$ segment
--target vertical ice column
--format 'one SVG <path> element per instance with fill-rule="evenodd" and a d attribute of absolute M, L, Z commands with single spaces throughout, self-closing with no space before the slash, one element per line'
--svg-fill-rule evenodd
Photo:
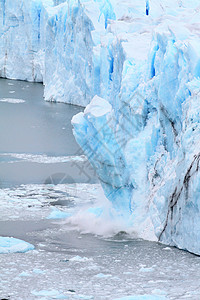
<path fill-rule="evenodd" d="M 150 8 L 149 5 L 149 0 L 146 0 L 146 15 L 149 15 Z"/>

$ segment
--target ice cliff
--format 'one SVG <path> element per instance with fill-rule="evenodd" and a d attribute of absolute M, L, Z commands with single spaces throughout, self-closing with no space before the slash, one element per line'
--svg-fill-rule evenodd
<path fill-rule="evenodd" d="M 74 134 L 98 174 L 107 197 L 112 203 L 119 215 L 124 217 L 129 225 L 141 236 L 148 238 L 148 229 L 151 223 L 158 241 L 200 254 L 200 200 L 200 174 L 199 170 L 200 152 L 199 144 L 200 128 L 199 122 L 200 64 L 199 20 L 200 12 L 199 1 L 179 1 L 165 0 L 161 1 L 77 0 L 62 1 L 38 0 L 0 0 L 0 77 L 6 77 L 45 82 L 45 100 L 68 102 L 84 106 L 88 105 L 84 112 L 73 118 Z"/>
<path fill-rule="evenodd" d="M 106 195 L 116 209 L 140 236 L 149 237 L 152 223 L 156 237 L 161 242 L 200 254 L 199 215 L 199 170 L 200 150 L 198 145 L 199 141 L 199 129 L 200 55 L 200 44 L 198 36 L 199 26 L 199 10 L 190 7 L 186 9 L 183 3 L 173 11 L 168 6 L 164 12 L 155 11 L 150 1 L 148 17 L 141 14 L 134 15 L 135 11 L 122 15 L 116 15 L 116 20 L 112 21 L 108 27 L 106 35 L 102 37 L 100 51 L 100 92 L 93 99 L 84 112 L 74 117 L 72 121 L 76 138 L 97 171 Z"/>

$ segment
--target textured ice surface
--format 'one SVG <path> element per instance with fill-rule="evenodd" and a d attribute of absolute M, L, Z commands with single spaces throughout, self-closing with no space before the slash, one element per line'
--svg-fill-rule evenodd
<path fill-rule="evenodd" d="M 21 240 L 10 237 L 0 237 L 0 254 L 17 253 L 24 253 L 26 252 L 34 249 L 34 246 L 29 243 L 26 242 Z"/>

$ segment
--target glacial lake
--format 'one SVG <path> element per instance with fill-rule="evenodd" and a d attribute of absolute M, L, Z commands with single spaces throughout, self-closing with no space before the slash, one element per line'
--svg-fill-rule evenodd
<path fill-rule="evenodd" d="M 92 216 L 91 207 L 101 206 L 101 201 L 105 201 L 97 177 L 73 137 L 71 122 L 71 117 L 84 109 L 82 108 L 60 103 L 48 103 L 43 100 L 43 86 L 39 84 L 1 79 L 0 86 L 0 236 L 9 236 L 24 240 L 34 245 L 36 249 L 26 253 L 0 254 L 0 299 L 24 300 L 41 299 L 108 299 L 112 300 L 130 296 L 128 300 L 153 299 L 159 300 L 168 299 L 189 299 L 196 300 L 200 299 L 200 257 L 158 243 L 145 241 L 121 232 L 108 235 L 110 224 L 100 222 L 97 215 Z M 106 234 L 98 234 L 104 226 Z"/>

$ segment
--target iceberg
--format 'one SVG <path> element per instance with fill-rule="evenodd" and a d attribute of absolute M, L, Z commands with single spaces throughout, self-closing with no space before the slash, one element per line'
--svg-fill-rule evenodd
<path fill-rule="evenodd" d="M 74 135 L 98 174 L 106 196 L 112 204 L 118 215 L 126 220 L 127 224 L 142 237 L 148 238 L 153 230 L 158 241 L 200 254 L 199 181 L 199 163 L 200 159 L 199 140 L 200 127 L 199 123 L 200 61 L 199 22 L 200 9 L 198 0 L 187 1 L 157 0 L 78 0 L 59 1 L 43 0 L 0 0 L 0 77 L 32 81 L 43 82 L 45 89 L 44 96 L 46 100 L 70 103 L 86 107 L 84 112 L 73 117 Z"/>

